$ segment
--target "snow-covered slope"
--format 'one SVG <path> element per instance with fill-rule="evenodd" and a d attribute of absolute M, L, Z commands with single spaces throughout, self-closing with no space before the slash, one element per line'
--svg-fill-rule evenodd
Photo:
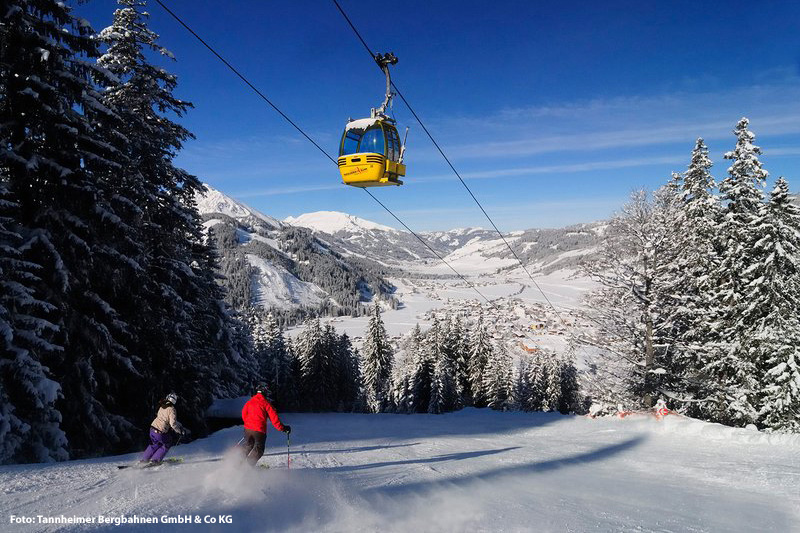
<path fill-rule="evenodd" d="M 97 525 L 97 520 L 155 520 L 155 524 L 125 524 L 119 531 L 235 531 L 239 532 L 376 531 L 398 532 L 531 531 L 787 532 L 800 530 L 800 436 L 773 436 L 670 416 L 661 421 L 648 417 L 593 419 L 549 413 L 506 413 L 467 409 L 446 415 L 282 414 L 281 419 L 292 426 L 289 470 L 285 436 L 270 430 L 263 469 L 244 466 L 233 448 L 241 436 L 241 427 L 223 430 L 210 437 L 174 448 L 170 455 L 184 457 L 185 463 L 154 468 L 117 470 L 116 465 L 135 461 L 135 455 L 60 463 L 0 467 L 0 527 L 1 531 L 112 530 L 112 524 Z M 94 520 L 87 526 L 41 524 L 38 517 Z M 190 515 L 192 523 L 168 527 L 162 522 Z M 11 523 L 13 516 L 33 520 L 32 524 Z"/>
<path fill-rule="evenodd" d="M 199 211 L 201 215 L 219 213 L 235 219 L 242 219 L 255 218 L 265 223 L 272 228 L 280 228 L 284 226 L 283 223 L 276 219 L 253 209 L 239 202 L 219 191 L 207 185 L 206 186 L 208 190 L 205 194 L 197 195 L 195 199 Z"/>
<path fill-rule="evenodd" d="M 417 261 L 435 257 L 422 243 L 409 233 L 344 213 L 328 211 L 322 211 L 286 218 L 284 222 L 293 225 L 308 228 L 317 233 L 323 234 L 322 238 L 332 247 L 344 255 L 366 258 L 389 267 L 394 267 L 401 261 Z M 446 253 L 447 249 L 433 244 L 438 253 Z"/>
<path fill-rule="evenodd" d="M 285 269 L 272 263 L 257 255 L 251 254 L 246 254 L 246 259 L 256 272 L 252 279 L 253 295 L 252 304 L 268 309 L 286 309 L 295 306 L 313 307 L 321 303 L 327 296 L 325 292 L 315 284 L 302 281 Z"/>
<path fill-rule="evenodd" d="M 220 249 L 221 269 L 225 275 L 229 299 L 235 306 L 254 305 L 269 309 L 292 310 L 296 308 L 313 308 L 322 305 L 329 311 L 337 310 L 350 314 L 360 306 L 357 294 L 366 299 L 377 293 L 388 299 L 393 287 L 378 272 L 382 267 L 360 257 L 349 258 L 339 254 L 331 243 L 317 237 L 309 230 L 284 223 L 257 211 L 210 187 L 207 193 L 196 198 L 199 210 L 204 219 L 204 227 L 215 237 L 214 241 Z M 363 231 L 383 231 L 364 227 Z"/>
<path fill-rule="evenodd" d="M 355 216 L 340 212 L 332 211 L 321 211 L 303 214 L 297 217 L 288 217 L 283 221 L 293 225 L 305 227 L 318 231 L 331 234 L 335 234 L 339 232 L 352 233 L 357 233 L 367 230 L 377 230 L 389 232 L 399 232 L 393 228 L 372 222 Z"/>
<path fill-rule="evenodd" d="M 452 251 L 457 249 L 468 243 L 481 242 L 481 241 L 492 240 L 499 238 L 495 231 L 491 231 L 481 228 L 457 228 L 453 230 L 429 232 L 425 233 L 426 238 L 433 242 L 446 246 Z"/>
<path fill-rule="evenodd" d="M 460 228 L 446 231 L 422 232 L 419 236 L 433 249 L 461 272 L 468 273 L 494 273 L 499 270 L 518 267 L 517 256 L 529 267 L 550 272 L 562 267 L 574 266 L 580 256 L 592 253 L 599 238 L 599 223 L 579 225 L 561 229 L 536 229 L 512 232 L 504 235 L 505 240 L 494 230 L 479 228 Z M 427 247 L 411 234 L 343 213 L 324 211 L 285 218 L 285 223 L 306 227 L 332 237 L 326 239 L 332 247 L 347 255 L 363 256 L 387 265 L 395 265 L 399 262 L 408 263 L 441 263 Z M 404 269 L 418 270 L 412 265 L 404 264 Z M 508 245 L 515 251 L 509 250 Z"/>
<path fill-rule="evenodd" d="M 350 288 L 327 286 L 323 280 L 342 280 L 346 277 L 330 271 L 341 267 L 342 273 L 359 272 L 358 276 L 371 279 L 372 291 L 380 285 L 385 295 L 392 291 L 379 277 L 389 275 L 397 277 L 434 275 L 452 278 L 453 271 L 412 234 L 341 212 L 327 211 L 309 213 L 279 221 L 210 188 L 207 194 L 197 199 L 206 227 L 218 234 L 231 232 L 230 225 L 235 227 L 235 240 L 245 253 L 261 258 L 258 266 L 249 258 L 244 262 L 254 266 L 252 292 L 253 301 L 264 306 L 289 308 L 309 303 L 313 306 L 325 299 L 317 289 L 323 289 L 335 302 L 343 302 L 341 290 L 359 291 L 363 287 L 359 280 Z M 507 233 L 502 239 L 496 231 L 479 228 L 464 228 L 421 234 L 422 239 L 459 272 L 468 276 L 482 275 L 481 283 L 487 283 L 501 275 L 527 275 L 519 269 L 518 256 L 534 276 L 541 277 L 560 271 L 573 272 L 581 259 L 595 252 L 603 224 L 593 223 L 558 229 L 536 229 Z M 298 238 L 309 243 L 300 250 L 290 251 L 286 245 L 288 240 L 297 242 Z M 301 276 L 299 266 L 304 260 L 312 263 Z M 241 281 L 234 289 L 243 294 Z M 320 260 L 328 265 L 323 269 L 318 268 Z M 299 235 L 300 230 L 306 232 L 309 237 Z M 223 266 L 239 267 L 230 262 Z M 336 260 L 331 260 L 330 254 L 336 254 Z"/>

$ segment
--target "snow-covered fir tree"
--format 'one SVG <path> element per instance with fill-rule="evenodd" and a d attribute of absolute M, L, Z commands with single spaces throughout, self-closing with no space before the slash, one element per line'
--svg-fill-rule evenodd
<path fill-rule="evenodd" d="M 36 281 L 37 265 L 23 260 L 20 248 L 24 243 L 14 224 L 16 205 L 9 200 L 4 181 L 0 176 L 0 463 L 40 462 L 67 459 L 67 439 L 59 425 L 61 416 L 54 406 L 61 387 L 50 378 L 48 369 L 39 362 L 42 355 L 62 349 L 49 343 L 55 328 L 46 318 L 53 310 L 52 306 L 38 299 L 30 287 L 32 281 Z"/>
<path fill-rule="evenodd" d="M 449 328 L 450 337 L 444 338 L 442 343 L 438 345 L 434 343 L 432 347 L 434 364 L 431 382 L 431 391 L 428 412 L 434 414 L 457 410 L 463 407 L 461 386 L 459 380 L 459 372 L 457 364 L 457 360 L 449 350 L 453 343 L 453 329 Z"/>
<path fill-rule="evenodd" d="M 390 393 L 391 405 L 394 412 L 401 413 L 414 413 L 413 382 L 413 374 L 403 372 L 398 374 L 394 378 Z"/>
<path fill-rule="evenodd" d="M 257 374 L 251 377 L 251 381 L 258 382 L 264 382 L 269 386 L 273 401 L 282 410 L 296 402 L 295 386 L 291 370 L 290 353 L 285 339 L 283 330 L 272 313 L 263 314 L 251 308 L 247 314 L 246 319 L 253 344 L 253 356 L 258 369 Z"/>
<path fill-rule="evenodd" d="M 561 389 L 560 400 L 557 409 L 561 414 L 578 413 L 583 411 L 578 378 L 578 371 L 573 357 L 568 355 L 561 358 L 560 363 L 560 377 Z"/>
<path fill-rule="evenodd" d="M 401 343 L 401 350 L 396 354 L 393 369 L 393 374 L 391 394 L 391 401 L 394 411 L 401 413 L 411 413 L 415 412 L 414 380 L 421 355 L 423 339 L 423 334 L 420 327 L 418 323 L 405 337 Z"/>
<path fill-rule="evenodd" d="M 386 333 L 385 327 L 381 318 L 379 305 L 376 301 L 368 323 L 361 354 L 362 358 L 362 370 L 367 408 L 371 412 L 375 413 L 383 411 L 389 407 L 389 391 L 391 383 L 393 358 L 393 352 Z"/>
<path fill-rule="evenodd" d="M 484 377 L 487 364 L 492 355 L 493 349 L 489 333 L 482 315 L 480 315 L 476 323 L 469 336 L 469 363 L 468 367 L 470 388 L 472 393 L 473 403 L 476 407 L 485 407 L 487 404 L 487 394 L 484 384 Z"/>
<path fill-rule="evenodd" d="M 531 408 L 533 387 L 529 377 L 529 371 L 532 363 L 530 355 L 524 354 L 519 359 L 516 375 L 516 379 L 514 392 L 515 408 L 522 411 L 535 411 Z"/>
<path fill-rule="evenodd" d="M 541 391 L 541 410 L 546 412 L 557 411 L 562 402 L 561 363 L 553 352 L 545 351 L 541 361 L 542 368 Z"/>
<path fill-rule="evenodd" d="M 549 351 L 542 351 L 533 355 L 523 355 L 520 360 L 516 379 L 515 398 L 515 404 L 521 411 L 557 411 L 565 414 L 577 412 L 581 409 L 576 367 L 570 358 L 561 356 Z"/>
<path fill-rule="evenodd" d="M 514 384 L 513 373 L 513 363 L 510 355 L 504 347 L 496 347 L 491 353 L 484 372 L 483 385 L 487 406 L 495 410 L 509 410 L 513 405 L 514 400 L 513 395 Z"/>
<path fill-rule="evenodd" d="M 89 60 L 99 54 L 89 24 L 75 18 L 64 2 L 48 1 L 37 2 L 9 1 L 2 8 L 0 63 L 3 97 L 0 101 L 0 123 L 2 142 L 0 165 L 12 201 L 19 205 L 17 223 L 25 243 L 23 258 L 39 265 L 35 280 L 29 279 L 26 285 L 53 305 L 52 322 L 60 328 L 53 341 L 64 350 L 39 354 L 38 361 L 47 367 L 64 392 L 56 403 L 72 453 L 85 454 L 130 447 L 140 434 L 137 414 L 144 403 L 140 379 L 148 364 L 131 345 L 136 334 L 130 323 L 137 313 L 138 298 L 130 291 L 138 288 L 142 243 L 136 234 L 132 210 L 122 207 L 132 199 L 117 187 L 114 176 L 127 159 L 119 147 L 124 142 L 114 111 L 102 102 L 93 81 L 106 85 L 112 82 Z"/>
<path fill-rule="evenodd" d="M 112 25 L 101 32 L 98 40 L 108 48 L 97 63 L 116 77 L 117 82 L 106 84 L 101 101 L 119 117 L 125 160 L 116 183 L 135 198 L 130 210 L 138 216 L 137 225 L 147 253 L 141 266 L 146 281 L 138 289 L 146 310 L 136 314 L 134 328 L 139 334 L 134 349 L 149 361 L 146 378 L 151 390 L 150 404 L 167 390 L 175 389 L 180 395 L 191 423 L 202 424 L 202 413 L 213 397 L 238 394 L 257 370 L 242 334 L 243 329 L 223 303 L 224 296 L 215 278 L 218 259 L 211 245 L 205 242 L 203 228 L 195 204 L 196 194 L 204 188 L 198 179 L 173 165 L 172 159 L 192 134 L 170 118 L 183 116 L 192 105 L 175 97 L 176 77 L 165 70 L 150 63 L 146 53 L 173 56 L 158 43 L 158 36 L 147 28 L 147 15 L 141 0 L 120 0 L 121 8 L 115 11 Z"/>
<path fill-rule="evenodd" d="M 735 129 L 736 148 L 724 156 L 732 162 L 719 188 L 720 198 L 714 197 L 708 150 L 701 138 L 697 140 L 688 171 L 677 176 L 650 202 L 634 199 L 634 209 L 611 223 L 601 259 L 589 268 L 605 287 L 594 295 L 593 306 L 600 329 L 600 345 L 611 356 L 607 374 L 616 376 L 630 400 L 649 392 L 669 399 L 672 407 L 699 418 L 735 425 L 753 423 L 775 430 L 797 427 L 791 413 L 797 411 L 798 293 L 797 253 L 800 230 L 798 211 L 789 199 L 786 181 L 779 179 L 767 204 L 761 190 L 767 177 L 747 119 L 740 120 Z M 605 398 L 617 403 L 625 397 L 612 394 Z M 652 339 L 652 349 L 647 348 L 647 339 Z"/>
<path fill-rule="evenodd" d="M 755 136 L 748 128 L 749 120 L 743 117 L 734 130 L 737 140 L 735 149 L 724 156 L 733 162 L 719 188 L 723 205 L 723 215 L 717 231 L 721 258 L 711 274 L 712 282 L 711 297 L 713 301 L 711 327 L 714 337 L 707 341 L 713 348 L 705 351 L 699 372 L 710 386 L 698 400 L 697 406 L 704 417 L 720 422 L 737 425 L 749 424 L 757 419 L 758 363 L 752 344 L 760 333 L 754 323 L 763 312 L 751 299 L 754 295 L 751 283 L 762 284 L 751 268 L 763 259 L 757 256 L 762 252 L 756 245 L 760 237 L 758 229 L 763 227 L 765 214 L 762 188 L 767 175 L 758 158 L 761 149 L 753 144 Z"/>
<path fill-rule="evenodd" d="M 334 409 L 337 403 L 333 358 L 331 351 L 331 344 L 326 342 L 325 332 L 318 318 L 307 325 L 295 340 L 294 347 L 300 368 L 300 381 L 298 389 L 301 405 L 304 409 L 312 411 L 330 411 Z"/>
<path fill-rule="evenodd" d="M 716 235 L 720 217 L 720 204 L 714 192 L 716 184 L 710 171 L 712 164 L 704 140 L 700 137 L 696 142 L 687 171 L 682 176 L 674 225 L 678 230 L 674 235 L 672 260 L 662 265 L 666 287 L 664 291 L 668 300 L 665 304 L 671 324 L 675 356 L 667 370 L 672 378 L 667 390 L 663 391 L 670 399 L 674 408 L 693 409 L 692 401 L 706 385 L 699 373 L 711 336 L 708 317 L 716 314 L 712 311 L 713 300 L 710 296 L 713 278 L 709 274 L 714 271 L 719 260 Z"/>
<path fill-rule="evenodd" d="M 470 360 L 471 352 L 469 348 L 468 336 L 465 331 L 465 327 L 460 314 L 455 314 L 450 320 L 449 336 L 448 341 L 448 351 L 454 367 L 460 397 L 458 401 L 458 405 L 471 405 L 474 403 L 472 389 L 469 377 Z"/>
<path fill-rule="evenodd" d="M 339 380 L 339 403 L 336 410 L 343 411 L 364 411 L 365 407 L 362 391 L 363 383 L 360 366 L 360 357 L 347 334 L 343 332 L 336 340 L 335 349 Z"/>
<path fill-rule="evenodd" d="M 749 284 L 746 299 L 759 314 L 751 314 L 753 334 L 748 343 L 748 355 L 755 361 L 759 388 L 757 401 L 758 413 L 757 424 L 774 430 L 800 432 L 800 331 L 800 209 L 791 201 L 787 181 L 782 177 L 777 180 L 765 209 L 766 215 L 758 232 L 760 238 L 755 244 L 755 256 L 761 260 L 750 267 L 748 274 L 754 281 Z"/>
<path fill-rule="evenodd" d="M 547 382 L 545 374 L 545 367 L 541 352 L 539 354 L 533 355 L 523 355 L 520 360 L 520 364 L 517 379 L 517 385 L 515 398 L 516 404 L 520 410 L 527 411 L 543 411 L 544 393 Z"/>
<path fill-rule="evenodd" d="M 420 413 L 427 413 L 430 405 L 433 376 L 436 359 L 436 346 L 440 345 L 440 338 L 442 334 L 441 321 L 435 316 L 432 325 L 425 333 L 415 357 L 413 363 L 412 391 L 414 402 L 414 411 Z"/>

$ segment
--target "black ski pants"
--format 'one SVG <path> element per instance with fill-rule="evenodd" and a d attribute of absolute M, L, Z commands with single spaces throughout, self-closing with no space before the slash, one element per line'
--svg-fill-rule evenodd
<path fill-rule="evenodd" d="M 249 429 L 244 429 L 244 454 L 247 460 L 251 465 L 255 465 L 264 454 L 266 442 L 266 433 L 261 432 Z"/>

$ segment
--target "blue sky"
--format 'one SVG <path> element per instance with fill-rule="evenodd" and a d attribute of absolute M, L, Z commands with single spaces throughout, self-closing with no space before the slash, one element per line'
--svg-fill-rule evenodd
<path fill-rule="evenodd" d="M 367 2 L 339 1 L 374 51 L 392 51 L 400 58 L 392 77 L 502 231 L 564 225 L 609 217 L 638 188 L 654 189 L 667 181 L 671 172 L 685 170 L 695 138 L 704 136 L 711 152 L 715 177 L 724 178 L 728 164 L 721 156 L 736 143 L 731 130 L 741 116 L 749 117 L 771 179 L 784 175 L 795 192 L 800 187 L 800 2 L 635 2 L 443 1 Z M 395 227 L 397 223 L 362 191 L 342 185 L 337 169 L 159 7 L 151 3 L 151 25 L 178 60 L 163 64 L 180 78 L 176 94 L 196 106 L 181 122 L 195 134 L 176 162 L 217 189 L 277 218 L 320 210 L 343 211 Z M 331 1 L 315 0 L 301 2 L 174 0 L 165 2 L 334 157 L 346 118 L 362 118 L 383 100 L 384 79 Z M 371 190 L 414 230 L 428 230 L 489 225 L 487 221 L 399 99 L 393 108 L 400 127 L 409 126 L 406 186 Z M 97 30 L 109 24 L 116 5 L 112 0 L 93 0 L 77 9 Z"/>

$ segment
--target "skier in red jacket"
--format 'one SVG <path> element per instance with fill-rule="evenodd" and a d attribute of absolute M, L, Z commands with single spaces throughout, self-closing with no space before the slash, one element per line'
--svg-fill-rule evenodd
<path fill-rule="evenodd" d="M 247 401 L 242 411 L 242 416 L 244 423 L 244 449 L 245 457 L 251 465 L 255 465 L 262 456 L 265 450 L 267 421 L 267 417 L 277 430 L 289 434 L 291 430 L 290 426 L 282 424 L 275 409 L 267 398 L 268 387 L 261 383 L 256 389 L 256 393 L 251 399 Z"/>

